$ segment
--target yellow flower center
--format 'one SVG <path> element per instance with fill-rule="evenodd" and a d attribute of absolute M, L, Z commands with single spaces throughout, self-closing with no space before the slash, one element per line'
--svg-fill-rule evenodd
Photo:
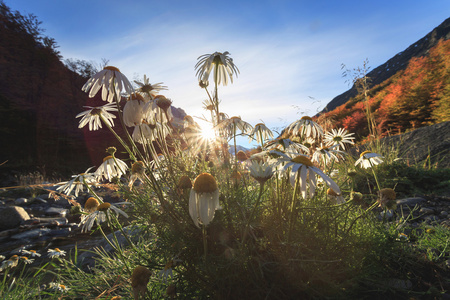
<path fill-rule="evenodd" d="M 233 122 L 237 122 L 241 120 L 241 118 L 236 116 L 234 116 L 229 119 Z"/>
<path fill-rule="evenodd" d="M 327 189 L 327 194 L 333 196 L 339 196 L 339 194 L 338 194 L 333 190 L 330 188 Z"/>
<path fill-rule="evenodd" d="M 216 180 L 215 179 L 211 174 L 207 173 L 203 173 L 199 175 L 198 175 L 194 182 L 194 186 L 193 189 L 198 193 L 210 193 L 215 191 L 218 189 Z"/>
<path fill-rule="evenodd" d="M 234 170 L 231 175 L 232 180 L 233 179 L 240 180 L 241 178 L 242 177 L 240 172 L 235 170 Z"/>
<path fill-rule="evenodd" d="M 164 110 L 165 111 L 171 106 L 172 102 L 172 101 L 168 99 L 164 96 L 161 95 L 156 98 L 156 102 L 157 106 Z"/>
<path fill-rule="evenodd" d="M 19 259 L 18 255 L 14 255 L 8 260 L 13 261 L 15 261 Z"/>
<path fill-rule="evenodd" d="M 131 172 L 134 174 L 139 173 L 137 174 L 141 174 L 143 173 L 145 169 L 144 164 L 142 161 L 137 161 L 132 164 Z"/>
<path fill-rule="evenodd" d="M 382 199 L 391 200 L 395 200 L 396 198 L 396 194 L 394 190 L 390 188 L 384 188 L 379 191 L 380 196 Z"/>
<path fill-rule="evenodd" d="M 181 176 L 178 182 L 178 187 L 182 189 L 187 189 L 192 187 L 192 183 L 189 177 L 185 175 Z"/>
<path fill-rule="evenodd" d="M 241 150 L 239 150 L 236 155 L 237 160 L 240 161 L 244 161 L 248 159 L 248 158 L 245 152 Z"/>
<path fill-rule="evenodd" d="M 98 108 L 93 108 L 90 113 L 90 115 L 101 115 L 102 110 Z"/>
<path fill-rule="evenodd" d="M 58 252 L 62 252 L 61 251 L 59 248 L 55 248 L 54 251 Z"/>
<path fill-rule="evenodd" d="M 110 159 L 114 159 L 113 158 L 112 156 L 107 156 L 103 159 L 103 163 L 104 162 Z"/>
<path fill-rule="evenodd" d="M 298 163 L 305 165 L 309 167 L 313 166 L 313 164 L 309 158 L 305 156 L 300 155 L 290 160 L 293 162 Z"/>
<path fill-rule="evenodd" d="M 133 94 L 131 94 L 131 95 L 128 100 L 128 101 L 133 100 L 137 100 L 145 102 L 145 100 L 143 96 L 139 94 L 135 93 Z"/>
<path fill-rule="evenodd" d="M 152 274 L 150 270 L 143 266 L 137 266 L 133 271 L 131 279 L 132 285 L 132 287 L 145 286 L 146 286 Z"/>
<path fill-rule="evenodd" d="M 59 286 L 60 288 L 65 290 L 66 289 L 65 285 L 60 284 Z"/>
<path fill-rule="evenodd" d="M 300 119 L 303 120 L 307 120 L 312 121 L 312 118 L 308 116 L 304 116 Z"/>
<path fill-rule="evenodd" d="M 106 202 L 105 202 L 101 204 L 97 207 L 98 212 L 99 211 L 104 211 L 108 210 L 111 206 L 111 204 Z"/>
<path fill-rule="evenodd" d="M 91 197 L 86 200 L 84 207 L 86 211 L 91 212 L 96 210 L 100 204 L 97 199 L 93 198 L 95 197 Z"/>
<path fill-rule="evenodd" d="M 172 268 L 173 264 L 173 260 L 172 260 L 168 262 L 167 262 L 164 268 L 164 270 L 169 270 L 167 269 Z"/>
<path fill-rule="evenodd" d="M 371 151 L 365 151 L 361 153 L 360 156 L 361 157 L 362 157 L 366 154 L 371 153 Z"/>
<path fill-rule="evenodd" d="M 263 123 L 259 123 L 254 126 L 256 127 L 261 126 L 265 126 L 265 124 Z"/>
<path fill-rule="evenodd" d="M 104 70 L 107 70 L 120 72 L 121 71 L 117 68 L 113 66 L 108 66 L 104 67 Z"/>

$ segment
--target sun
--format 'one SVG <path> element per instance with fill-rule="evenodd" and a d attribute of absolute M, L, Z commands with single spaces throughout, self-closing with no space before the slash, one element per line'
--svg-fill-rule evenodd
<path fill-rule="evenodd" d="M 198 123 L 201 129 L 201 135 L 203 139 L 210 140 L 214 140 L 216 137 L 216 133 L 211 124 L 212 123 L 210 123 L 206 121 L 200 120 Z"/>

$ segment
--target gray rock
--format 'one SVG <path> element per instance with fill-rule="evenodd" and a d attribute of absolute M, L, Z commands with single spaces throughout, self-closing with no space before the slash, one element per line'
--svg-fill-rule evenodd
<path fill-rule="evenodd" d="M 64 208 L 55 207 L 51 207 L 47 209 L 46 209 L 44 213 L 49 216 L 54 216 L 65 217 L 68 212 L 68 210 Z"/>
<path fill-rule="evenodd" d="M 418 197 L 416 198 L 408 198 L 396 200 L 396 202 L 397 206 L 404 205 L 413 207 L 414 206 L 426 201 L 425 199 Z"/>
<path fill-rule="evenodd" d="M 18 226 L 24 221 L 30 219 L 29 215 L 28 214 L 22 207 L 14 206 L 7 206 L 9 207 L 4 207 L 0 208 L 0 230 L 10 229 L 14 228 Z"/>
<path fill-rule="evenodd" d="M 434 209 L 425 207 L 422 207 L 421 209 L 420 207 L 419 214 L 424 215 L 429 215 L 434 214 L 435 210 L 434 212 Z"/>
<path fill-rule="evenodd" d="M 48 235 L 51 231 L 51 229 L 45 228 L 37 228 L 39 229 L 35 229 L 27 231 L 17 234 L 11 236 L 11 239 L 20 240 L 34 239 L 38 238 L 42 236 Z"/>
<path fill-rule="evenodd" d="M 448 217 L 449 213 L 446 211 L 441 211 L 440 214 L 441 217 L 446 218 Z"/>
<path fill-rule="evenodd" d="M 16 205 L 24 205 L 28 203 L 30 203 L 30 201 L 26 198 L 17 198 L 17 200 L 16 198 L 14 202 L 15 204 Z"/>
<path fill-rule="evenodd" d="M 423 218 L 425 222 L 427 222 L 429 224 L 433 222 L 439 221 L 439 217 L 435 215 L 428 215 Z"/>

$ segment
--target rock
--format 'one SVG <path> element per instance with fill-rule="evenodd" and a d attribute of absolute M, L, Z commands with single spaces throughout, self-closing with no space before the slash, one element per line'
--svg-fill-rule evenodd
<path fill-rule="evenodd" d="M 24 221 L 30 219 L 29 215 L 28 214 L 22 207 L 14 206 L 7 206 L 9 207 L 4 207 L 0 208 L 0 230 L 10 229 L 14 228 L 18 226 Z"/>
<path fill-rule="evenodd" d="M 68 212 L 68 210 L 64 208 L 55 207 L 51 207 L 47 209 L 46 209 L 44 213 L 49 216 L 54 216 L 65 217 Z"/>
<path fill-rule="evenodd" d="M 17 198 L 17 200 L 16 198 L 14 202 L 15 204 L 16 205 L 24 205 L 28 203 L 30 203 L 30 201 L 26 198 Z"/>
<path fill-rule="evenodd" d="M 435 210 L 427 207 L 422 207 L 421 209 L 420 207 L 419 214 L 424 215 L 429 215 L 434 214 L 435 211 L 433 211 Z"/>
<path fill-rule="evenodd" d="M 48 235 L 51 231 L 51 229 L 45 228 L 37 228 L 39 229 L 35 229 L 27 231 L 11 236 L 11 239 L 20 240 L 34 239 L 38 238 L 42 236 Z"/>
<path fill-rule="evenodd" d="M 398 206 L 404 205 L 412 207 L 426 201 L 424 198 L 416 197 L 418 198 L 408 198 L 396 200 L 397 207 Z"/>

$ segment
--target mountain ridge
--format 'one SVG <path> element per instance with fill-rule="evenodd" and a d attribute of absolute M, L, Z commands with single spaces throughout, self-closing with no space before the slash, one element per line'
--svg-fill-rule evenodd
<path fill-rule="evenodd" d="M 414 57 L 418 57 L 426 55 L 430 49 L 436 45 L 440 39 L 446 40 L 450 39 L 450 18 L 446 18 L 440 25 L 436 27 L 426 35 L 408 47 L 403 51 L 398 53 L 381 65 L 367 73 L 367 77 L 371 80 L 369 88 L 381 83 L 391 77 L 395 75 L 398 71 L 406 69 L 409 61 Z M 332 110 L 347 102 L 352 98 L 358 95 L 357 87 L 354 85 L 348 90 L 333 98 L 317 116 L 321 114 Z"/>

